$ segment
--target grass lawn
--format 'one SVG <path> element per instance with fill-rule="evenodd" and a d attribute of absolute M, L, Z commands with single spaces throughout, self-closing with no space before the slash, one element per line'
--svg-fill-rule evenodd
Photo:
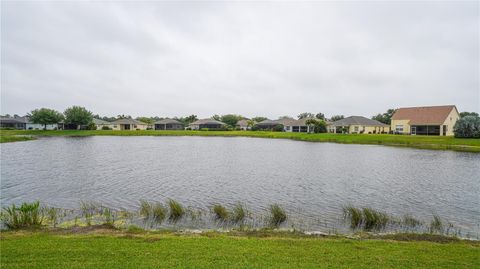
<path fill-rule="evenodd" d="M 21 141 L 26 141 L 33 140 L 36 139 L 30 136 L 25 136 L 7 135 L 2 135 L 4 134 L 0 135 L 0 143 L 16 142 Z"/>
<path fill-rule="evenodd" d="M 418 241 L 404 242 L 388 240 L 365 240 L 329 238 L 269 236 L 265 237 L 251 236 L 234 236 L 215 233 L 204 235 L 184 235 L 145 233 L 137 234 L 124 232 L 106 231 L 81 234 L 41 232 L 2 232 L 0 242 L 1 268 L 214 268 L 480 268 L 480 244 L 466 241 L 457 241 L 446 243 L 424 242 Z"/>
<path fill-rule="evenodd" d="M 37 136 L 92 136 L 96 135 L 119 136 L 241 136 L 246 137 L 269 138 L 290 139 L 303 141 L 320 142 L 328 142 L 358 144 L 367 144 L 399 146 L 428 149 L 453 150 L 462 151 L 480 152 L 480 139 L 464 139 L 451 137 L 429 136 L 415 136 L 399 135 L 377 134 L 314 134 L 298 133 L 276 132 L 248 131 L 158 131 L 154 130 L 132 131 L 121 131 L 97 130 L 93 131 L 81 130 L 62 130 L 54 131 L 32 130 L 0 130 L 0 136 L 30 135 Z"/>

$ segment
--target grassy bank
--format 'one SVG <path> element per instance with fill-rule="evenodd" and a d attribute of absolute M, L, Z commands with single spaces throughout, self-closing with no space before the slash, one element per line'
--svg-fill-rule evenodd
<path fill-rule="evenodd" d="M 0 143 L 5 143 L 14 142 L 25 141 L 34 140 L 35 138 L 31 136 L 25 136 L 9 135 L 5 135 L 1 134 L 0 137 Z"/>
<path fill-rule="evenodd" d="M 403 135 L 369 134 L 317 134 L 274 132 L 248 131 L 157 131 L 153 130 L 135 131 L 119 131 L 97 130 L 93 131 L 79 130 L 62 130 L 54 131 L 32 130 L 0 130 L 0 136 L 26 135 L 41 136 L 93 136 L 97 135 L 118 136 L 237 136 L 263 138 L 271 138 L 288 139 L 315 142 L 328 142 L 352 144 L 372 144 L 377 145 L 400 146 L 427 149 L 451 150 L 463 151 L 480 152 L 480 139 L 463 139 L 451 137 L 425 136 L 409 136 Z"/>
<path fill-rule="evenodd" d="M 392 240 L 378 239 L 361 240 L 357 239 L 290 236 L 272 233 L 231 235 L 216 233 L 179 235 L 171 233 L 150 233 L 142 232 L 134 233 L 106 229 L 87 232 L 47 232 L 43 231 L 31 232 L 27 231 L 5 232 L 1 234 L 1 250 L 0 255 L 2 268 L 478 268 L 480 264 L 480 247 L 478 243 L 456 240 L 445 243 L 418 241 L 401 242 Z"/>

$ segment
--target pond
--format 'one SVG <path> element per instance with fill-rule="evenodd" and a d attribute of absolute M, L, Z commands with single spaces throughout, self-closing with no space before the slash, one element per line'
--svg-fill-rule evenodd
<path fill-rule="evenodd" d="M 207 211 L 213 205 L 219 203 L 230 207 L 241 201 L 252 212 L 265 213 L 270 204 L 277 203 L 284 207 L 289 215 L 289 226 L 309 230 L 341 230 L 342 208 L 347 205 L 375 208 L 397 216 L 409 214 L 428 222 L 435 214 L 460 229 L 463 235 L 479 238 L 480 225 L 480 154 L 448 151 L 435 151 L 368 145 L 355 145 L 303 142 L 287 140 L 232 137 L 201 137 L 96 136 L 92 137 L 60 137 L 42 138 L 35 141 L 1 144 L 1 205 L 38 200 L 51 206 L 66 208 L 78 208 L 80 201 L 94 201 L 119 210 L 137 210 L 141 199 L 164 202 L 170 197 L 187 206 Z M 211 222 L 202 224 L 206 226 L 211 227 Z"/>

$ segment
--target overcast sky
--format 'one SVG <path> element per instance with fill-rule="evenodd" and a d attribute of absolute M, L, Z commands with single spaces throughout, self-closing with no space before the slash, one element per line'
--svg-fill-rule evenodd
<path fill-rule="evenodd" d="M 349 2 L 259 3 L 181 2 L 66 2 L 1 2 L 1 113 L 24 114 L 35 108 L 48 107 L 62 111 L 70 105 L 80 105 L 100 115 L 113 116 L 120 114 L 169 117 L 195 114 L 201 117 L 230 113 L 240 114 L 248 117 L 263 116 L 274 118 L 284 115 L 295 116 L 302 112 L 322 112 L 329 116 L 337 114 L 370 116 L 393 107 L 455 104 L 460 111 L 480 111 L 479 2 Z"/>

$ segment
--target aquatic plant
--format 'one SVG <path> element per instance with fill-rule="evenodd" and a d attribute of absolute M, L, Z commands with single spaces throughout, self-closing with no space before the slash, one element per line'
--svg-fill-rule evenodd
<path fill-rule="evenodd" d="M 99 205 L 93 202 L 83 201 L 82 201 L 80 206 L 81 214 L 82 212 L 82 217 L 84 217 L 87 225 L 90 226 L 94 215 L 97 213 Z"/>
<path fill-rule="evenodd" d="M 343 207 L 344 217 L 344 218 L 350 221 L 350 226 L 352 229 L 356 229 L 361 227 L 363 220 L 363 215 L 362 210 L 350 205 Z"/>
<path fill-rule="evenodd" d="M 272 204 L 274 205 L 270 205 L 270 215 L 269 222 L 270 226 L 275 227 L 279 227 L 282 223 L 286 221 L 287 217 L 287 215 L 285 211 L 281 206 L 277 204 Z"/>
<path fill-rule="evenodd" d="M 364 226 L 365 230 L 369 231 L 372 230 L 379 230 L 385 228 L 389 220 L 389 216 L 385 213 L 371 208 L 363 208 L 363 218 Z"/>
<path fill-rule="evenodd" d="M 183 206 L 178 202 L 172 199 L 169 199 L 168 203 L 170 212 L 169 213 L 169 220 L 173 222 L 177 222 L 178 220 L 182 218 L 185 213 L 185 210 Z"/>
<path fill-rule="evenodd" d="M 9 207 L 4 207 L 1 214 L 1 218 L 3 223 L 7 228 L 11 229 L 15 229 L 33 226 L 38 226 L 42 224 L 43 220 L 43 215 L 41 211 L 39 201 L 31 203 L 22 203 L 20 207 L 17 207 L 14 203 Z"/>
<path fill-rule="evenodd" d="M 145 218 L 149 218 L 152 212 L 152 208 L 151 204 L 147 201 L 143 200 L 140 200 L 140 207 L 139 212 L 141 216 Z"/>
<path fill-rule="evenodd" d="M 403 216 L 403 220 L 402 221 L 405 226 L 409 227 L 414 228 L 421 225 L 421 221 L 418 220 L 412 216 L 408 214 L 407 214 Z"/>
<path fill-rule="evenodd" d="M 247 211 L 244 206 L 240 203 L 237 203 L 233 209 L 231 217 L 232 222 L 235 223 L 242 223 L 246 217 L 247 213 Z"/>
<path fill-rule="evenodd" d="M 430 233 L 442 233 L 443 231 L 443 223 L 441 219 L 438 215 L 434 215 L 432 220 L 430 224 Z"/>
<path fill-rule="evenodd" d="M 102 213 L 105 219 L 105 224 L 113 226 L 116 218 L 116 214 L 115 213 L 112 209 L 108 208 L 104 208 Z"/>
<path fill-rule="evenodd" d="M 228 211 L 224 206 L 218 204 L 213 206 L 213 211 L 215 215 L 215 219 L 222 221 L 227 221 L 229 217 L 230 213 Z"/>
<path fill-rule="evenodd" d="M 158 202 L 157 202 L 151 206 L 152 213 L 152 217 L 155 222 L 159 224 L 161 224 L 164 220 L 166 218 L 167 212 L 167 208 L 162 204 Z"/>
<path fill-rule="evenodd" d="M 48 221 L 50 221 L 53 225 L 54 229 L 59 222 L 59 220 L 60 214 L 62 210 L 60 208 L 50 207 L 44 207 L 43 210 L 44 211 Z"/>

